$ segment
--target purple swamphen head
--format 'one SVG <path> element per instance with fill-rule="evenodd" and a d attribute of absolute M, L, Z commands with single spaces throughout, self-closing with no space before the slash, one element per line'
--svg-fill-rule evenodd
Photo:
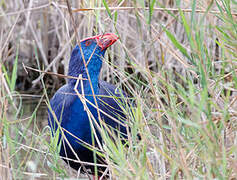
<path fill-rule="evenodd" d="M 84 61 L 83 60 L 83 55 L 86 65 L 86 66 L 92 79 L 93 79 L 94 76 L 95 78 L 99 76 L 100 70 L 102 66 L 102 59 L 105 53 L 106 49 L 118 40 L 118 38 L 115 34 L 111 33 L 106 33 L 108 34 L 99 35 L 91 37 L 85 39 L 80 42 L 81 49 L 81 51 L 79 46 L 78 45 L 74 48 L 72 52 L 71 57 L 69 64 L 69 68 L 68 75 L 71 76 L 78 77 L 81 73 L 83 77 L 87 78 Z M 70 78 L 69 83 L 75 83 L 75 80 L 71 79 Z"/>

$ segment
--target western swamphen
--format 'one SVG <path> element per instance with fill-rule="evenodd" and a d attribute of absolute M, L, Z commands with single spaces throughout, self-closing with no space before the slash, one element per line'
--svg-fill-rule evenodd
<path fill-rule="evenodd" d="M 94 154 L 90 145 L 94 145 L 96 147 L 103 143 L 100 131 L 104 121 L 107 125 L 107 132 L 111 131 L 118 135 L 119 134 L 126 138 L 127 130 L 124 120 L 127 119 L 121 107 L 121 103 L 126 97 L 125 93 L 117 90 L 116 87 L 104 81 L 100 81 L 99 77 L 102 65 L 102 61 L 107 48 L 117 41 L 118 38 L 113 32 L 84 39 L 80 42 L 81 50 L 78 45 L 73 49 L 69 64 L 68 76 L 75 77 L 75 78 L 69 78 L 67 84 L 62 87 L 58 90 L 50 101 L 49 115 L 48 122 L 54 136 L 57 129 L 60 129 L 59 144 L 61 145 L 60 150 L 60 154 L 71 167 L 77 170 L 81 167 L 81 163 L 78 160 L 85 162 L 94 163 L 96 158 L 96 163 L 103 164 L 103 159 Z M 91 173 L 94 174 L 94 165 L 85 164 L 85 169 L 91 169 Z M 98 167 L 98 175 L 105 170 L 103 167 Z M 75 79 L 80 77 L 82 80 Z"/>

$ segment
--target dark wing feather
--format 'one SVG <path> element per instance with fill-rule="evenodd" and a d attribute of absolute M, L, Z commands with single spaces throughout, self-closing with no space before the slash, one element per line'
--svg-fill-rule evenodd
<path fill-rule="evenodd" d="M 123 126 L 110 118 L 109 116 L 111 116 L 117 120 L 118 120 L 123 123 L 126 123 L 127 118 L 122 108 L 125 108 L 127 101 L 127 95 L 122 91 L 121 91 L 114 86 L 104 81 L 99 81 L 99 106 L 102 111 L 106 112 L 106 115 L 105 113 L 101 113 L 102 120 L 103 118 L 105 122 L 105 123 L 116 129 L 119 129 L 123 134 L 127 134 L 127 130 L 125 126 Z"/>

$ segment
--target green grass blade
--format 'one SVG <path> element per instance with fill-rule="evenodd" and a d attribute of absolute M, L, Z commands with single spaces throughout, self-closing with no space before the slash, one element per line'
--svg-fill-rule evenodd
<path fill-rule="evenodd" d="M 155 2 L 157 1 L 153 0 L 152 1 L 149 5 L 149 16 L 148 23 L 150 26 L 151 22 L 152 16 L 154 8 Z"/>
<path fill-rule="evenodd" d="M 195 21 L 196 23 L 195 19 L 196 15 L 196 0 L 193 0 L 192 5 L 191 19 L 191 23 L 192 29 L 195 25 Z"/>
<path fill-rule="evenodd" d="M 18 61 L 19 45 L 17 47 L 16 55 L 13 67 L 13 70 L 11 76 L 10 90 L 13 91 L 15 90 L 16 81 L 17 77 L 17 73 Z"/>
<path fill-rule="evenodd" d="M 106 1 L 107 0 L 103 0 L 103 5 L 105 6 L 106 10 L 106 11 L 111 19 L 112 19 L 112 15 L 108 5 Z"/>
<path fill-rule="evenodd" d="M 184 15 L 183 11 L 179 9 L 179 14 L 180 12 L 182 22 L 184 26 L 188 39 L 192 48 L 194 49 L 194 44 L 193 40 L 191 36 L 191 29 Z"/>
<path fill-rule="evenodd" d="M 2 70 L 5 76 L 4 76 L 9 86 L 11 83 L 11 81 L 9 75 L 5 66 L 4 65 L 3 63 L 2 66 Z"/>
<path fill-rule="evenodd" d="M 191 59 L 186 49 L 186 48 L 183 47 L 178 41 L 175 37 L 169 30 L 164 27 L 163 27 L 167 35 L 172 42 L 175 47 L 179 49 L 182 53 L 184 55 L 190 60 Z"/>

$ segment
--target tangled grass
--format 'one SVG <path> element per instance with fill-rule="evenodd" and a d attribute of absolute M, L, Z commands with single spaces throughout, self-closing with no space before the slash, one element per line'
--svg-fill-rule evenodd
<path fill-rule="evenodd" d="M 237 7 L 236 2 L 228 0 L 200 1 L 127 1 L 74 1 L 70 3 L 75 22 L 72 21 L 66 3 L 62 1 L 42 1 L 32 0 L 26 1 L 10 0 L 0 2 L 0 99 L 0 138 L 0 178 L 5 179 L 53 179 L 70 177 L 83 178 L 80 174 L 65 167 L 57 152 L 57 148 L 46 124 L 47 117 L 39 116 L 40 108 L 58 88 L 65 82 L 66 78 L 55 74 L 66 74 L 71 51 L 76 43 L 76 32 L 79 39 L 93 35 L 108 32 L 114 32 L 120 37 L 119 42 L 112 46 L 105 58 L 101 78 L 121 87 L 135 99 L 136 106 L 127 118 L 133 122 L 131 134 L 128 142 L 130 146 L 126 148 L 116 140 L 117 144 L 105 136 L 104 154 L 107 161 L 111 179 L 234 179 L 237 175 L 237 79 Z M 36 100 L 37 104 L 27 113 L 25 109 L 26 97 L 31 101 Z M 141 141 L 137 142 L 135 137 L 138 131 L 141 136 Z M 75 23 L 77 32 L 72 28 Z"/>

